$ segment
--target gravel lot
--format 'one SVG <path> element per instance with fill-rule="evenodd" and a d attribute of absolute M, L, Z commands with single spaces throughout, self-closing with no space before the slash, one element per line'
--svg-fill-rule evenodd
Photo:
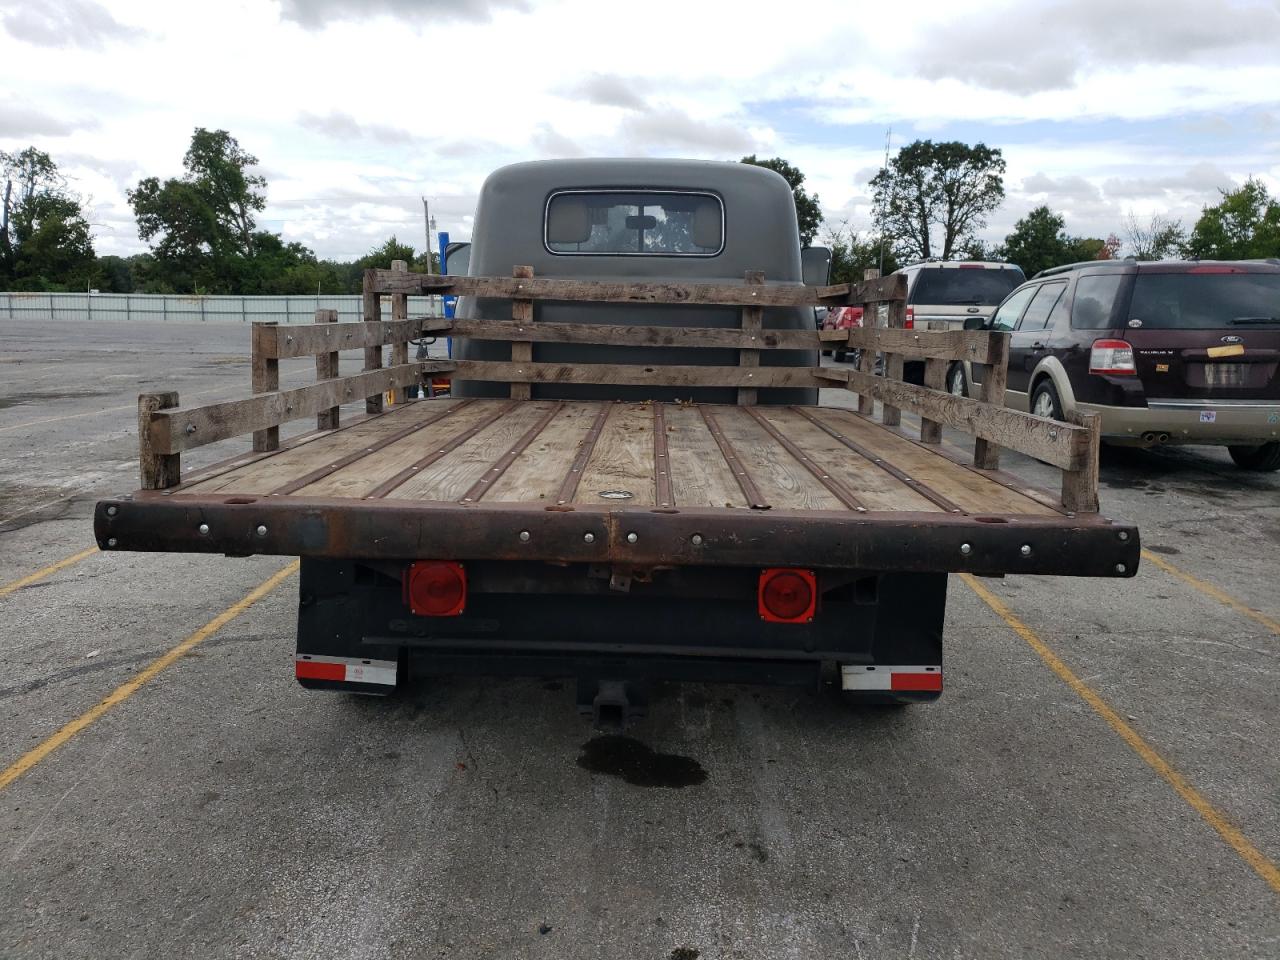
<path fill-rule="evenodd" d="M 1148 555 L 1136 580 L 1094 581 L 1027 577 L 979 581 L 1139 738 L 1137 750 L 963 579 L 951 579 L 947 690 L 940 703 L 890 712 L 854 711 L 813 692 L 704 685 L 670 685 L 630 734 L 686 773 L 682 787 L 637 785 L 578 763 L 596 733 L 574 713 L 572 683 L 471 679 L 422 686 L 389 701 L 305 693 L 293 680 L 294 576 L 0 790 L 0 958 L 247 957 L 845 958 L 1278 957 L 1280 946 L 1280 849 L 1280 474 L 1244 474 L 1212 447 L 1104 453 L 1103 512 L 1138 522 Z M 177 389 L 185 401 L 226 399 L 248 392 L 247 329 L 239 326 L 80 325 L 0 321 L 0 589 L 93 545 L 90 515 L 95 498 L 136 488 L 135 396 L 142 390 Z M 282 559 L 93 553 L 0 598 L 0 769 L 7 768 L 288 564 Z M 1048 488 L 1057 472 L 1006 452 L 1005 468 Z M 247 437 L 183 456 L 194 467 L 248 448 Z M 282 361 L 285 386 L 311 380 L 311 360 Z M 1143 743 L 1170 767 L 1164 776 L 1140 752 Z M 1228 594 L 1233 607 L 1185 577 Z"/>

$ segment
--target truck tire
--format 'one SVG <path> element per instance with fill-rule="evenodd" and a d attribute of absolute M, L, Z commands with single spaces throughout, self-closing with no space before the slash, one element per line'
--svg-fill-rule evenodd
<path fill-rule="evenodd" d="M 1228 451 L 1232 459 L 1239 467 L 1249 470 L 1270 472 L 1280 470 L 1280 442 L 1272 441 L 1255 446 L 1229 445 Z"/>

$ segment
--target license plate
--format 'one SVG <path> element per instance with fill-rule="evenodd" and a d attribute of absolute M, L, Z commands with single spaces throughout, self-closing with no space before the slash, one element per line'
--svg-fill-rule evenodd
<path fill-rule="evenodd" d="M 1213 387 L 1242 387 L 1246 385 L 1246 377 L 1247 365 L 1240 363 L 1207 363 L 1205 367 L 1205 378 L 1206 386 Z"/>

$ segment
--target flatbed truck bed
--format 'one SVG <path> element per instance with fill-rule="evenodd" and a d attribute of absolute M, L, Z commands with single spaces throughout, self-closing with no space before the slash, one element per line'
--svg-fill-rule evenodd
<path fill-rule="evenodd" d="M 1137 531 L 1091 513 L 1071 515 L 1052 495 L 1021 484 L 1005 473 L 973 469 L 938 445 L 924 444 L 851 409 L 830 407 L 435 398 L 406 401 L 338 429 L 320 432 L 272 452 L 233 460 L 162 491 L 139 491 L 128 501 L 104 501 L 98 512 L 104 548 L 401 560 L 437 556 L 645 564 L 776 563 L 805 566 L 930 571 L 1111 575 L 1132 559 Z"/>

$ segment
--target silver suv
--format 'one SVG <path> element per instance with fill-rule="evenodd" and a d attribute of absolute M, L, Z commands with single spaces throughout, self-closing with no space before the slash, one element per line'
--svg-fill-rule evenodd
<path fill-rule="evenodd" d="M 1017 265 L 997 262 L 927 260 L 904 267 L 895 272 L 908 276 L 906 327 L 919 329 L 942 330 L 963 329 L 968 321 L 971 328 L 986 321 L 1008 294 L 1025 281 L 1023 271 Z M 964 396 L 968 388 L 963 364 L 956 363 L 948 370 L 946 383 L 948 391 Z M 904 373 L 908 380 L 919 383 L 923 380 L 923 363 L 907 363 Z"/>

